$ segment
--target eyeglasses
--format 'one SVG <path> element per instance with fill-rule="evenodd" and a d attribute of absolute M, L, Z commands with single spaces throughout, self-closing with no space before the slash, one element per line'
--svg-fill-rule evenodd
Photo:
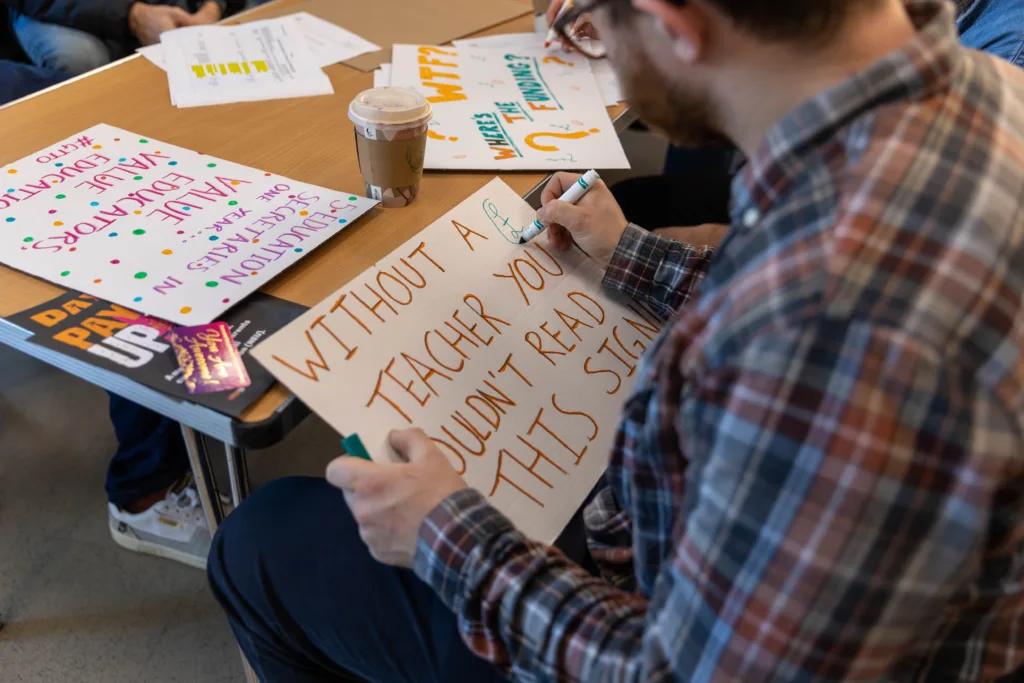
<path fill-rule="evenodd" d="M 621 0 L 594 0 L 583 6 L 574 6 L 557 19 L 552 27 L 560 37 L 566 41 L 576 50 L 590 59 L 602 59 L 607 56 L 603 46 L 590 39 L 577 37 L 573 29 L 577 21 L 586 14 L 592 13 L 600 7 L 621 2 Z"/>

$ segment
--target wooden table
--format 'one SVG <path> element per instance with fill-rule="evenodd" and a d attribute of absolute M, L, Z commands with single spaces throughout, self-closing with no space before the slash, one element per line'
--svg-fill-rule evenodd
<path fill-rule="evenodd" d="M 170 105 L 166 74 L 143 58 L 136 56 L 0 110 L 0 165 L 9 163 L 96 124 L 105 123 L 301 181 L 347 192 L 363 189 L 347 107 L 357 93 L 372 86 L 372 75 L 338 64 L 326 69 L 336 92 L 331 96 L 182 109 Z M 487 183 L 494 173 L 441 172 L 425 174 L 418 200 L 408 208 L 372 211 L 264 287 L 263 292 L 308 306 L 316 304 Z M 233 497 L 236 503 L 247 494 L 244 449 L 266 447 L 282 438 L 309 413 L 282 385 L 276 385 L 236 420 L 195 404 L 178 401 L 111 372 L 97 384 L 181 422 L 197 479 L 208 490 L 203 502 L 213 529 L 222 518 L 203 434 L 225 443 Z M 26 331 L 4 321 L 4 317 L 48 301 L 63 292 L 62 288 L 0 265 L 0 340 L 37 358 L 77 375 L 83 363 L 32 344 Z M 508 173 L 501 179 L 525 197 L 547 178 L 543 173 Z M 533 31 L 532 14 L 478 34 Z M 624 106 L 609 110 L 622 123 Z M 260 18 L 261 10 L 245 14 L 246 19 Z M 276 6 L 294 4 L 295 0 L 280 0 Z M 524 12 L 533 6 L 524 1 Z"/>

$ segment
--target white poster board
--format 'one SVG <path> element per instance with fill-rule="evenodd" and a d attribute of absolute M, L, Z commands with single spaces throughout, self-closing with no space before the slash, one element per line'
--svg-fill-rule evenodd
<path fill-rule="evenodd" d="M 612 169 L 629 168 L 629 164 L 587 60 L 573 55 L 553 55 L 541 47 L 524 45 L 513 50 L 399 45 L 393 47 L 391 85 L 416 88 L 432 103 L 434 115 L 427 147 L 425 169 L 492 169 L 501 170 Z"/>
<path fill-rule="evenodd" d="M 252 351 L 258 360 L 342 435 L 357 432 L 375 460 L 393 459 L 386 439 L 391 429 L 418 426 L 434 439 L 456 469 L 528 535 L 543 542 L 553 542 L 605 469 L 622 404 L 629 392 L 638 357 L 661 329 L 661 321 L 633 301 L 613 299 L 601 288 L 601 270 L 580 251 L 560 252 L 550 247 L 544 234 L 525 247 L 518 245 L 518 233 L 536 217 L 533 209 L 497 178 L 364 273 Z"/>
<path fill-rule="evenodd" d="M 347 226 L 377 203 L 373 200 L 288 179 L 106 125 L 100 124 L 0 169 L 0 261 L 13 268 L 159 318 L 186 325 L 208 323 Z"/>

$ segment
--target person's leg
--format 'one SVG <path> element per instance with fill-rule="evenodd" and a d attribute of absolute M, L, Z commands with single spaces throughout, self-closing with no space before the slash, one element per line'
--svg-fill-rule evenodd
<path fill-rule="evenodd" d="M 1003 58 L 1019 66 L 1024 67 L 1024 0 L 974 0 L 958 20 L 958 29 L 961 41 L 965 46 Z"/>
<path fill-rule="evenodd" d="M 479 683 L 504 680 L 496 668 L 473 655 L 459 637 L 454 615 L 429 587 L 408 570 L 384 566 L 369 555 L 340 491 L 319 478 L 290 478 L 273 481 L 259 489 L 224 521 L 213 541 L 207 570 L 213 593 L 224 608 L 241 647 L 260 680 L 317 683 L 337 680 L 403 682 L 469 681 Z"/>
<path fill-rule="evenodd" d="M 128 508 L 148 499 L 161 499 L 168 489 L 190 472 L 190 464 L 178 424 L 126 399 L 110 394 L 109 412 L 118 442 L 118 448 L 109 465 L 106 487 L 109 502 L 117 507 Z"/>
<path fill-rule="evenodd" d="M 2 105 L 33 93 L 60 82 L 68 77 L 64 74 L 51 70 L 7 60 L 0 60 L 0 105 Z"/>
<path fill-rule="evenodd" d="M 84 32 L 58 25 L 37 21 L 25 15 L 12 12 L 11 27 L 24 51 L 35 65 L 70 75 L 78 75 L 107 64 L 119 55 L 112 54 L 110 45 L 99 38 Z"/>

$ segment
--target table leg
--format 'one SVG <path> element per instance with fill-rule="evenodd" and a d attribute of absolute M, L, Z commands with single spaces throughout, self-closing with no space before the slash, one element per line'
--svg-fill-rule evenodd
<path fill-rule="evenodd" d="M 207 519 L 211 534 L 215 532 L 224 518 L 224 514 L 219 494 L 205 442 L 202 436 L 190 427 L 181 424 L 182 432 L 200 499 L 202 507 Z"/>
<path fill-rule="evenodd" d="M 243 449 L 225 444 L 225 452 L 233 506 L 237 507 L 250 494 L 250 488 L 246 456 Z"/>

